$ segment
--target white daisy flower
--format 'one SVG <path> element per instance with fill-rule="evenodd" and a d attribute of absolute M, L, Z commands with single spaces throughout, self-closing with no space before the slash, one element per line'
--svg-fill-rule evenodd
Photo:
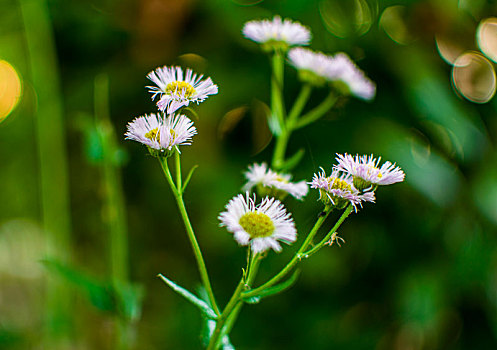
<path fill-rule="evenodd" d="M 219 215 L 218 219 L 221 221 L 220 226 L 225 226 L 227 230 L 233 233 L 236 241 L 241 245 L 245 246 L 249 245 L 254 253 L 258 253 L 263 252 L 271 248 L 278 252 L 282 249 L 278 241 L 289 244 L 295 242 L 297 234 L 294 222 L 291 216 L 280 201 L 274 198 L 265 197 L 260 204 L 255 205 L 255 195 L 252 199 L 247 192 L 245 197 L 241 194 L 233 198 L 226 206 L 226 210 Z"/>
<path fill-rule="evenodd" d="M 160 98 L 157 104 L 158 108 L 162 111 L 166 111 L 167 115 L 173 113 L 181 107 L 188 106 L 190 102 L 194 102 L 198 103 L 202 102 L 210 95 L 218 93 L 218 87 L 214 84 L 210 78 L 202 80 L 203 76 L 195 74 L 191 69 L 186 69 L 185 76 L 181 67 L 169 67 L 165 66 L 152 71 L 146 77 L 158 86 L 148 86 L 152 95 L 153 100 L 158 94 Z"/>
<path fill-rule="evenodd" d="M 327 207 L 330 203 L 335 207 L 339 209 L 344 209 L 349 202 L 354 206 L 355 211 L 357 211 L 357 205 L 362 206 L 362 202 L 375 202 L 375 196 L 373 191 L 367 191 L 362 193 L 356 189 L 353 183 L 353 178 L 347 174 L 340 174 L 338 170 L 333 170 L 330 176 L 326 176 L 325 171 L 321 168 L 320 173 L 315 173 L 312 182 L 310 182 L 311 188 L 318 189 L 320 193 L 320 199 Z"/>
<path fill-rule="evenodd" d="M 243 191 L 249 191 L 256 185 L 259 195 L 263 196 L 267 195 L 280 198 L 281 199 L 288 194 L 300 200 L 308 193 L 308 187 L 305 181 L 302 181 L 295 183 L 290 182 L 292 175 L 279 173 L 275 172 L 268 168 L 267 163 L 257 164 L 254 163 L 244 174 L 248 181 L 243 188 Z"/>
<path fill-rule="evenodd" d="M 371 155 L 369 156 L 365 155 L 361 156 L 357 155 L 354 157 L 346 153 L 344 155 L 338 154 L 336 158 L 338 165 L 335 166 L 335 169 L 350 174 L 353 178 L 354 186 L 360 190 L 377 185 L 388 185 L 404 181 L 405 175 L 401 168 L 387 161 L 380 167 L 381 156 L 377 160 Z"/>
<path fill-rule="evenodd" d="M 272 21 L 267 19 L 259 21 L 255 20 L 245 23 L 242 31 L 244 36 L 249 39 L 259 43 L 263 45 L 263 48 L 269 51 L 277 48 L 285 50 L 294 45 L 308 45 L 311 39 L 311 34 L 309 29 L 298 22 L 294 22 L 289 19 L 282 20 L 280 16 L 275 16 Z"/>
<path fill-rule="evenodd" d="M 184 145 L 190 145 L 192 137 L 197 133 L 192 121 L 184 115 L 172 115 L 165 117 L 151 113 L 152 114 L 139 117 L 128 123 L 127 128 L 127 132 L 125 133 L 126 139 L 134 140 L 144 144 L 152 149 L 157 150 L 162 152 L 167 151 L 171 151 L 173 147 Z"/>
<path fill-rule="evenodd" d="M 359 98 L 366 100 L 370 100 L 374 98 L 376 90 L 375 84 L 368 78 L 366 76 L 345 53 L 338 53 L 332 59 L 333 68 L 327 71 L 329 80 L 333 82 L 336 88 L 347 94 L 351 94 Z"/>
<path fill-rule="evenodd" d="M 298 47 L 290 50 L 288 54 L 289 63 L 299 71 L 299 76 L 301 80 L 317 86 L 322 86 L 331 74 L 330 70 L 334 69 L 333 61 L 332 57 L 321 52 L 317 52 L 304 48 Z"/>

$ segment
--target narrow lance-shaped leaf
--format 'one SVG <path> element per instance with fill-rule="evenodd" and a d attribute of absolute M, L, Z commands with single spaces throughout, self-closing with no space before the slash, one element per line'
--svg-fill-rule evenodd
<path fill-rule="evenodd" d="M 157 275 L 172 289 L 176 292 L 184 297 L 189 301 L 199 308 L 202 313 L 209 319 L 216 319 L 217 317 L 214 311 L 210 308 L 208 304 L 196 296 L 192 293 L 176 284 L 161 274 Z"/>

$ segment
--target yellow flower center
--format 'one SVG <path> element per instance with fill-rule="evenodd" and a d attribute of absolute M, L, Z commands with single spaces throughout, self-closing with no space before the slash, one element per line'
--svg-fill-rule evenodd
<path fill-rule="evenodd" d="M 144 135 L 147 138 L 153 141 L 161 142 L 160 141 L 160 131 L 157 129 L 159 128 L 155 128 L 151 130 Z"/>
<path fill-rule="evenodd" d="M 335 189 L 346 190 L 351 191 L 351 187 L 349 183 L 348 183 L 344 180 L 343 179 L 335 178 L 331 184 L 331 189 Z M 332 179 L 330 177 L 329 179 L 330 183 Z"/>
<path fill-rule="evenodd" d="M 196 91 L 192 85 L 186 82 L 182 81 L 175 81 L 168 84 L 165 89 L 165 93 L 167 94 L 182 93 L 184 97 L 189 98 L 191 98 L 196 92 Z"/>
<path fill-rule="evenodd" d="M 273 223 L 271 219 L 266 214 L 257 212 L 249 212 L 240 217 L 239 223 L 242 227 L 252 238 L 256 238 L 267 237 L 271 236 L 275 228 Z"/>

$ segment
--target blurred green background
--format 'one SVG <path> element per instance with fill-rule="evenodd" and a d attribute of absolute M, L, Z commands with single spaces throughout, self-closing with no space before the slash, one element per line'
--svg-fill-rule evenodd
<path fill-rule="evenodd" d="M 164 285 L 156 276 L 160 272 L 191 290 L 197 289 L 200 277 L 170 190 L 157 163 L 140 144 L 123 140 L 127 123 L 137 116 L 157 110 L 146 89 L 146 74 L 157 66 L 179 64 L 212 77 L 220 92 L 195 108 L 200 116 L 195 122 L 199 132 L 192 146 L 183 148 L 183 169 L 199 164 L 185 197 L 219 304 L 224 305 L 237 283 L 246 255 L 225 230 L 218 227 L 217 215 L 245 182 L 242 173 L 250 163 L 270 160 L 272 146 L 264 115 L 269 98 L 269 61 L 254 43 L 241 37 L 243 22 L 279 14 L 299 21 L 313 29 L 312 48 L 329 53 L 345 50 L 378 86 L 375 101 L 342 100 L 325 118 L 293 135 L 288 154 L 305 147 L 306 155 L 294 174 L 295 179 L 310 179 L 320 166 L 330 169 L 336 152 L 382 155 L 383 159 L 394 161 L 406 171 L 406 182 L 377 190 L 377 203 L 352 216 L 339 231 L 347 244 L 326 249 L 304 262 L 298 284 L 283 294 L 244 308 L 230 338 L 237 349 L 497 349 L 497 126 L 494 61 L 497 56 L 497 20 L 487 19 L 497 12 L 497 3 L 492 0 L 441 0 L 407 1 L 356 0 L 297 0 L 275 1 L 235 0 L 126 0 L 120 1 L 2 0 L 0 15 L 0 275 L 0 349 L 117 349 L 115 337 L 121 321 L 128 337 L 122 349 L 199 349 L 202 320 L 196 309 Z M 287 199 L 302 237 L 312 225 L 321 207 L 312 191 L 303 204 Z M 284 265 L 294 250 L 287 248 L 280 254 L 270 253 L 263 263 L 256 282 L 262 282 Z M 287 104 L 291 104 L 300 89 L 294 70 L 287 66 L 285 78 Z M 308 106 L 317 105 L 326 94 L 316 90 Z M 127 232 L 129 249 L 112 239 Z"/>

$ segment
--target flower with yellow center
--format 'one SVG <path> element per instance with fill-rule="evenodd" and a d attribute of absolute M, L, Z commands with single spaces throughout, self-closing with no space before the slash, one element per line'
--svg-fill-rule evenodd
<path fill-rule="evenodd" d="M 325 172 L 322 168 L 319 173 L 314 174 L 312 182 L 310 182 L 311 188 L 318 189 L 320 194 L 320 199 L 326 207 L 331 207 L 339 209 L 345 208 L 349 203 L 353 205 L 357 212 L 357 205 L 362 206 L 362 201 L 374 202 L 375 200 L 374 192 L 368 191 L 361 193 L 356 189 L 350 176 L 346 174 L 341 174 L 336 170 L 332 171 L 331 176 L 326 176 Z"/>
<path fill-rule="evenodd" d="M 291 175 L 275 172 L 269 168 L 266 163 L 257 164 L 255 162 L 253 165 L 249 166 L 248 171 L 245 172 L 245 176 L 248 181 L 243 187 L 243 191 L 250 191 L 253 187 L 257 187 L 257 191 L 260 196 L 267 196 L 265 195 L 276 197 L 282 200 L 288 194 L 300 200 L 308 194 L 308 187 L 305 181 L 295 182 L 297 183 L 291 182 Z"/>
<path fill-rule="evenodd" d="M 170 67 L 164 66 L 149 73 L 147 76 L 157 86 L 148 86 L 149 90 L 153 94 L 152 99 L 158 96 L 160 97 L 157 103 L 158 108 L 162 111 L 166 111 L 167 115 L 173 113 L 181 107 L 188 106 L 190 102 L 194 102 L 199 103 L 203 101 L 211 94 L 217 94 L 218 88 L 210 78 L 202 80 L 203 75 L 197 75 L 190 69 L 186 69 L 185 75 L 181 67 Z"/>
<path fill-rule="evenodd" d="M 286 51 L 290 46 L 301 45 L 308 45 L 311 39 L 311 34 L 309 29 L 298 22 L 295 22 L 289 19 L 282 20 L 280 16 L 275 16 L 272 20 L 266 19 L 259 21 L 255 20 L 245 23 L 242 31 L 244 36 L 249 39 L 261 44 L 263 50 L 269 52 L 275 50 Z"/>
<path fill-rule="evenodd" d="M 345 155 L 337 154 L 336 159 L 338 163 L 335 167 L 335 169 L 349 174 L 353 179 L 354 186 L 360 190 L 363 190 L 374 187 L 378 185 L 388 185 L 404 181 L 405 176 L 404 172 L 397 166 L 388 161 L 379 167 L 381 156 L 377 159 L 373 157 L 373 155 L 368 156 L 366 155 L 361 156 L 357 155 L 354 157 L 346 153 Z"/>
<path fill-rule="evenodd" d="M 345 95 L 351 95 L 367 101 L 371 100 L 375 97 L 376 91 L 376 84 L 368 78 L 363 71 L 359 69 L 353 61 L 344 53 L 338 53 L 331 58 L 330 69 L 326 70 L 327 79 L 336 90 Z"/>
<path fill-rule="evenodd" d="M 241 245 L 250 246 L 253 253 L 259 253 L 267 250 L 271 248 L 278 252 L 282 250 L 279 241 L 289 244 L 295 242 L 297 233 L 294 222 L 290 215 L 280 201 L 274 198 L 265 197 L 260 204 L 255 204 L 256 197 L 251 198 L 247 192 L 245 196 L 240 194 L 233 198 L 226 206 L 226 210 L 219 215 L 218 219 L 221 221 L 220 226 L 225 226 L 227 230 L 233 233 L 236 241 Z"/>
<path fill-rule="evenodd" d="M 157 151 L 161 154 L 169 155 L 173 148 L 182 145 L 190 145 L 192 137 L 197 133 L 192 121 L 184 115 L 174 115 L 164 116 L 153 114 L 137 117 L 132 122 L 128 123 L 127 130 L 125 135 L 127 139 L 131 139 L 146 145 L 152 150 Z"/>

